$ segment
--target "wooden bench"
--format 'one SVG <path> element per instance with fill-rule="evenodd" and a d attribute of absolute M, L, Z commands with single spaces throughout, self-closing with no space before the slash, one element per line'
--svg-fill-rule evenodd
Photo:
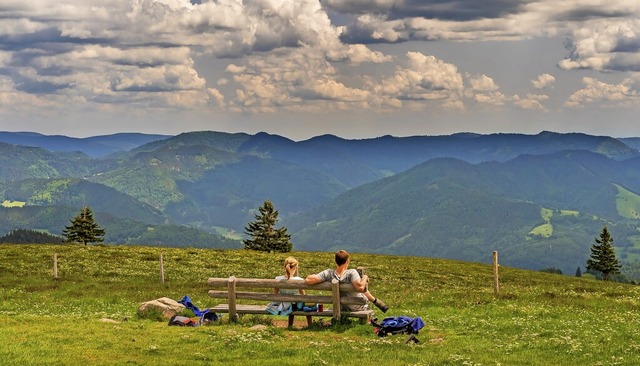
<path fill-rule="evenodd" d="M 341 309 L 341 305 L 363 305 L 367 301 L 361 297 L 341 297 L 340 294 L 357 292 L 351 284 L 341 284 L 335 279 L 330 283 L 326 282 L 314 285 L 306 285 L 303 280 L 281 280 L 271 279 L 237 278 L 233 276 L 229 278 L 209 278 L 207 283 L 210 287 L 218 289 L 222 288 L 225 290 L 209 290 L 208 295 L 213 298 L 227 299 L 227 304 L 220 304 L 211 308 L 211 311 L 219 313 L 228 313 L 231 321 L 237 321 L 239 315 L 248 314 L 273 315 L 266 310 L 266 305 L 271 302 L 303 302 L 308 305 L 315 304 L 332 304 L 331 310 L 324 307 L 323 311 L 295 311 L 289 314 L 289 325 L 292 325 L 294 316 L 308 316 L 331 317 L 338 320 L 343 316 L 348 317 L 359 318 L 361 323 L 365 324 L 372 318 L 374 313 L 372 309 L 357 311 L 345 311 Z M 302 289 L 308 291 L 320 292 L 322 294 L 286 294 L 274 293 L 273 288 L 284 289 Z M 247 304 L 241 304 L 237 302 L 245 300 L 262 301 L 265 305 Z M 237 291 L 238 288 L 250 291 Z"/>

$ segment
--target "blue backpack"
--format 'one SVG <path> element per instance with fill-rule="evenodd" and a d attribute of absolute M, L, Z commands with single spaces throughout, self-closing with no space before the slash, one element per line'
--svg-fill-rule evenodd
<path fill-rule="evenodd" d="M 406 343 L 410 342 L 419 343 L 418 339 L 415 336 L 425 325 L 420 317 L 396 316 L 398 317 L 390 317 L 384 318 L 381 322 L 377 323 L 377 319 L 373 319 L 371 323 L 375 328 L 375 332 L 380 337 L 384 337 L 388 335 L 403 334 L 408 334 L 410 335 L 406 342 Z"/>
<path fill-rule="evenodd" d="M 212 311 L 208 308 L 201 311 L 196 305 L 195 306 L 189 297 L 185 295 L 178 303 L 183 304 L 186 308 L 191 310 L 199 319 L 196 325 L 200 325 L 204 322 L 211 322 L 220 320 L 220 316 Z"/>

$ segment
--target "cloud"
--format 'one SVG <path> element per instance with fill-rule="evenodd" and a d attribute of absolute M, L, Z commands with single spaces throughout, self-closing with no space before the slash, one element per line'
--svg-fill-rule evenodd
<path fill-rule="evenodd" d="M 549 0 L 259 0 L 140 0 L 34 1 L 4 0 L 0 6 L 0 90 L 3 100 L 62 110 L 115 108 L 144 111 L 148 108 L 186 110 L 205 108 L 253 113 L 286 111 L 367 110 L 377 111 L 420 110 L 436 107 L 452 111 L 475 107 L 500 110 L 505 106 L 531 110 L 545 110 L 546 95 L 532 93 L 520 98 L 504 80 L 505 92 L 495 81 L 495 70 L 473 70 L 474 76 L 459 70 L 456 60 L 441 53 L 426 54 L 426 48 L 410 41 L 466 42 L 512 42 L 549 37 L 567 40 L 566 60 L 557 59 L 560 70 L 585 70 L 632 73 L 640 71 L 640 1 L 569 0 L 561 2 Z M 632 77 L 616 85 L 586 78 L 582 87 L 568 98 L 565 107 L 596 103 L 628 105 L 637 99 L 636 78 Z M 555 86 L 556 77 L 545 73 L 530 81 L 535 89 L 567 90 Z M 402 52 L 391 47 L 406 41 Z M 524 95 L 532 86 L 524 79 Z M 193 59 L 206 60 L 196 65 Z"/>
<path fill-rule="evenodd" d="M 519 12 L 524 4 L 533 2 L 533 0 L 526 1 L 508 0 L 485 0 L 481 2 L 474 0 L 457 0 L 453 1 L 431 0 L 325 0 L 326 6 L 339 12 L 358 14 L 366 13 L 383 14 L 390 19 L 400 19 L 410 17 L 419 17 L 450 20 L 467 20 L 502 17 L 508 14 Z"/>
<path fill-rule="evenodd" d="M 581 107 L 588 103 L 594 103 L 599 102 L 611 106 L 616 106 L 621 107 L 635 105 L 640 101 L 639 96 L 640 76 L 635 76 L 624 80 L 619 84 L 611 84 L 603 82 L 593 78 L 587 77 L 583 78 L 584 88 L 577 91 L 572 94 L 564 104 L 568 107 Z"/>
<path fill-rule="evenodd" d="M 236 91 L 236 99 L 231 103 L 235 108 L 255 112 L 275 112 L 277 107 L 293 110 L 322 110 L 329 102 L 349 104 L 354 103 L 364 103 L 370 94 L 365 90 L 347 86 L 337 80 L 337 70 L 326 58 L 323 52 L 309 48 L 300 49 L 283 49 L 261 57 L 250 57 L 245 66 L 230 65 L 227 70 L 233 72 L 233 81 L 240 86 Z"/>
<path fill-rule="evenodd" d="M 397 67 L 395 73 L 374 87 L 375 93 L 396 101 L 394 105 L 403 100 L 413 101 L 426 100 L 445 100 L 443 101 L 457 100 L 462 97 L 464 88 L 462 76 L 455 65 L 440 60 L 435 57 L 417 52 L 408 52 L 406 56 L 407 60 L 405 66 Z"/>
<path fill-rule="evenodd" d="M 344 44 L 339 38 L 340 30 L 334 26 L 319 2 L 314 0 L 279 1 L 261 0 L 246 2 L 223 0 L 192 3 L 186 0 L 98 0 L 82 2 L 43 0 L 36 4 L 7 0 L 0 8 L 0 74 L 13 79 L 16 90 L 29 93 L 74 95 L 89 103 L 123 103 L 127 101 L 157 105 L 169 101 L 170 106 L 190 108 L 196 99 L 222 106 L 223 96 L 219 90 L 212 92 L 208 89 L 206 80 L 196 70 L 193 60 L 194 53 L 211 54 L 217 57 L 248 58 L 255 68 L 259 61 L 251 55 L 288 54 L 305 59 L 305 53 L 280 51 L 301 49 L 310 50 L 311 60 L 294 62 L 299 65 L 316 63 L 323 59 L 349 64 L 378 63 L 390 62 L 394 58 L 360 44 Z M 267 88 L 270 75 L 237 78 L 242 83 L 255 83 Z M 226 70 L 235 75 L 245 72 L 242 61 L 231 65 Z M 254 104 L 250 95 L 261 93 L 245 91 L 240 104 Z M 315 92 L 326 97 L 341 94 L 327 90 L 329 83 Z M 290 103 L 281 100 L 267 99 L 277 105 Z M 175 99 L 165 93 L 177 92 Z"/>
<path fill-rule="evenodd" d="M 436 0 L 429 1 L 417 0 L 395 1 L 361 1 L 335 0 L 327 3 L 332 9 L 352 14 L 352 20 L 342 28 L 341 38 L 346 42 L 355 43 L 390 43 L 414 40 L 426 41 L 437 40 L 469 41 L 496 40 L 519 40 L 533 37 L 565 35 L 570 36 L 575 29 L 583 27 L 587 30 L 595 24 L 638 19 L 640 15 L 640 3 L 631 1 L 624 1 L 608 3 L 597 0 L 574 0 L 559 2 L 551 0 L 526 1 L 502 0 L 477 1 L 473 0 L 444 1 Z"/>
<path fill-rule="evenodd" d="M 469 78 L 473 91 L 488 92 L 499 90 L 499 86 L 495 83 L 493 79 L 483 74 L 478 76 L 470 77 Z"/>
<path fill-rule="evenodd" d="M 542 104 L 541 102 L 549 99 L 548 95 L 532 94 L 527 94 L 526 98 L 521 98 L 516 94 L 513 98 L 513 102 L 516 107 L 520 109 L 527 110 L 541 110 L 546 112 L 547 110 Z"/>
<path fill-rule="evenodd" d="M 600 71 L 640 71 L 640 20 L 635 19 L 612 22 L 599 22 L 590 27 L 582 27 L 574 30 L 572 40 L 566 43 L 570 53 L 569 57 L 559 62 L 559 66 L 564 70 L 579 69 L 592 69 Z"/>
<path fill-rule="evenodd" d="M 466 97 L 472 99 L 476 102 L 482 104 L 496 106 L 503 106 L 508 98 L 503 93 L 499 91 L 499 87 L 494 80 L 486 75 L 482 74 L 482 75 L 471 76 L 467 75 L 471 88 L 467 89 L 465 92 Z"/>
<path fill-rule="evenodd" d="M 536 89 L 542 89 L 553 84 L 555 81 L 555 77 L 547 73 L 545 73 L 540 75 L 535 79 L 531 81 L 533 85 Z"/>

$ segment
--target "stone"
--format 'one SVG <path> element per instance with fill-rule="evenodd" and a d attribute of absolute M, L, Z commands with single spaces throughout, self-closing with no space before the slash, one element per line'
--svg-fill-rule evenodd
<path fill-rule="evenodd" d="M 185 306 L 181 304 L 176 301 L 166 297 L 162 297 L 157 299 L 145 302 L 140 305 L 137 312 L 143 313 L 156 309 L 162 313 L 163 317 L 168 319 L 185 309 Z"/>
<path fill-rule="evenodd" d="M 118 324 L 121 322 L 112 319 L 106 318 L 102 318 L 98 320 L 101 322 L 110 323 L 116 324 Z"/>

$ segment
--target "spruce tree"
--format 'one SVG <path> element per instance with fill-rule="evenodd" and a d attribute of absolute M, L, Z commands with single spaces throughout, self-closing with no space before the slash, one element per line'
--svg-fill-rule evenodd
<path fill-rule="evenodd" d="M 577 277 L 582 277 L 582 274 L 581 269 L 578 265 L 575 275 Z"/>
<path fill-rule="evenodd" d="M 105 230 L 98 225 L 94 220 L 92 212 L 88 206 L 84 206 L 79 214 L 71 220 L 71 226 L 66 226 L 62 233 L 65 238 L 65 242 L 83 243 L 85 246 L 89 243 L 98 243 L 104 241 Z"/>
<path fill-rule="evenodd" d="M 595 242 L 591 248 L 591 255 L 586 264 L 587 271 L 597 271 L 601 273 L 606 282 L 611 274 L 619 274 L 620 272 L 621 265 L 616 257 L 613 245 L 613 240 L 605 224 L 598 238 L 595 238 Z"/>
<path fill-rule="evenodd" d="M 250 222 L 244 229 L 246 235 L 250 236 L 250 239 L 242 240 L 246 249 L 269 252 L 290 252 L 293 246 L 290 240 L 291 236 L 287 232 L 287 228 L 275 228 L 278 218 L 279 212 L 276 210 L 271 202 L 267 200 L 263 204 L 259 209 L 259 214 L 255 214 L 255 221 Z"/>

